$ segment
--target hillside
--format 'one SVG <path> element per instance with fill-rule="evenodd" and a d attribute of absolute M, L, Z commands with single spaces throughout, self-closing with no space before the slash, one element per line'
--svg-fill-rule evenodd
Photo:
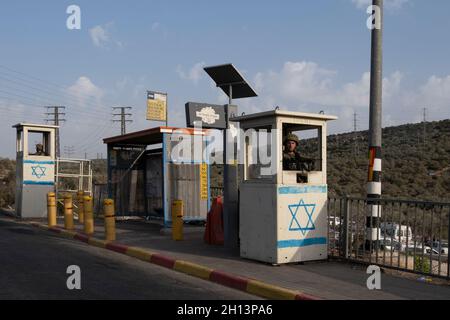
<path fill-rule="evenodd" d="M 423 124 L 409 124 L 383 129 L 383 169 L 382 173 L 383 191 L 383 197 L 390 198 L 443 201 L 450 202 L 450 120 L 435 122 L 426 123 L 426 139 L 424 144 L 423 134 L 424 130 Z M 367 131 L 333 135 L 328 136 L 328 183 L 331 196 L 342 196 L 346 194 L 350 196 L 364 197 L 367 177 L 367 151 L 368 147 L 367 138 Z M 0 207 L 5 207 L 14 203 L 15 178 L 15 161 L 0 158 Z M 93 160 L 94 183 L 106 183 L 106 160 Z M 211 187 L 221 187 L 222 166 L 213 166 L 212 171 Z M 216 195 L 217 190 L 213 190 Z"/>
<path fill-rule="evenodd" d="M 392 198 L 444 201 L 450 202 L 450 120 L 434 122 L 428 122 L 425 127 L 426 137 L 424 142 L 424 124 L 409 124 L 383 129 L 383 150 L 382 189 L 383 197 Z M 367 177 L 368 152 L 367 131 L 328 136 L 328 182 L 331 195 L 341 196 L 345 194 L 356 196 L 364 196 Z"/>

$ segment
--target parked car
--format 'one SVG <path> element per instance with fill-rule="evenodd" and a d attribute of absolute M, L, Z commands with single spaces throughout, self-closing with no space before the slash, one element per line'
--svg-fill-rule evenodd
<path fill-rule="evenodd" d="M 432 248 L 438 252 L 439 252 L 443 255 L 448 255 L 448 242 L 444 241 L 436 241 L 432 243 Z"/>
<path fill-rule="evenodd" d="M 378 242 L 380 243 L 380 247 L 382 250 L 391 251 L 399 251 L 403 248 L 402 247 L 401 243 L 395 240 L 387 239 L 382 239 Z"/>
<path fill-rule="evenodd" d="M 425 246 L 425 252 L 426 254 L 430 254 L 430 253 L 434 255 L 439 255 L 439 251 L 428 246 Z"/>
<path fill-rule="evenodd" d="M 411 227 L 405 225 L 401 225 L 394 223 L 388 222 L 384 222 L 380 224 L 380 231 L 383 238 L 392 238 L 397 241 L 406 241 L 406 239 L 411 240 L 413 237 L 412 231 Z"/>

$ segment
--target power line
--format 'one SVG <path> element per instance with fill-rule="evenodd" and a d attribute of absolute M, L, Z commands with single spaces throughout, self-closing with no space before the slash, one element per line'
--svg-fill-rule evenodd
<path fill-rule="evenodd" d="M 46 106 L 47 110 L 46 114 L 47 118 L 45 120 L 46 123 L 51 123 L 54 125 L 59 127 L 61 122 L 65 122 L 67 120 L 63 118 L 62 118 L 65 114 L 64 112 L 60 112 L 60 110 L 65 110 L 65 106 Z M 59 128 L 56 128 L 56 156 L 60 158 L 60 139 Z M 48 111 L 53 110 L 52 113 Z M 50 119 L 47 117 L 51 117 Z"/>
<path fill-rule="evenodd" d="M 44 80 L 40 80 L 37 83 L 16 75 L 5 74 L 1 69 L 0 71 L 0 79 L 3 79 L 2 88 L 7 87 L 11 89 L 23 92 L 28 96 L 33 95 L 43 100 L 49 100 L 49 97 L 43 97 L 41 93 L 51 97 L 50 100 L 54 101 L 56 96 L 58 96 L 66 102 L 70 102 L 71 104 L 80 106 L 80 102 L 84 105 L 89 105 L 91 108 L 91 113 L 96 113 L 104 117 L 104 112 L 107 112 L 105 106 L 98 103 L 95 104 L 88 99 L 96 98 L 94 96 L 86 94 L 82 92 L 78 92 L 75 94 L 69 91 L 66 87 L 55 85 L 46 85 Z M 12 87 L 10 86 L 15 83 L 20 86 L 20 88 Z M 32 90 L 39 91 L 39 94 L 33 93 Z M 27 87 L 31 90 L 23 90 L 23 87 Z M 14 73 L 23 74 L 22 72 L 13 71 Z M 29 75 L 27 77 L 39 79 Z M 0 68 L 5 68 L 1 64 Z M 100 112 L 93 109 L 101 110 Z M 76 91 L 75 89 L 71 89 L 72 91 Z"/>
<path fill-rule="evenodd" d="M 36 108 L 36 107 L 41 108 L 43 103 L 36 103 L 36 101 L 26 96 L 21 95 L 14 93 L 5 91 L 0 89 L 0 93 L 2 92 L 6 94 L 8 96 L 0 96 L 0 98 L 8 99 L 9 100 L 16 101 L 24 105 Z M 104 120 L 106 120 L 104 118 L 105 114 L 100 114 L 104 117 L 96 116 L 90 116 L 93 118 Z M 88 112 L 85 111 L 81 112 L 77 112 L 77 114 L 82 115 L 91 114 Z M 14 96 L 18 98 L 13 98 L 10 96 Z M 41 100 L 47 102 L 50 100 Z M 72 111 L 70 111 L 74 113 L 76 112 Z"/>
<path fill-rule="evenodd" d="M 113 111 L 114 110 L 120 109 L 122 111 L 118 114 L 113 114 L 113 116 L 120 116 L 120 120 L 117 120 L 113 119 L 112 122 L 120 122 L 121 124 L 121 135 L 127 134 L 126 133 L 126 123 L 128 122 L 132 122 L 132 120 L 127 119 L 127 116 L 132 116 L 132 114 L 130 113 L 126 113 L 126 110 L 130 110 L 133 108 L 131 107 L 113 107 Z"/>
<path fill-rule="evenodd" d="M 89 149 L 94 147 L 98 147 L 97 143 L 99 138 L 103 137 L 106 132 L 112 127 L 108 125 L 104 125 L 103 127 L 99 127 L 97 131 L 94 133 L 90 135 L 90 137 L 84 140 L 83 139 L 84 143 L 74 145 L 80 150 L 84 151 L 89 150 Z"/>
<path fill-rule="evenodd" d="M 67 92 L 67 88 L 61 85 L 50 82 L 38 77 L 18 71 L 0 64 L 0 68 L 4 69 L 3 73 L 5 76 L 5 71 L 10 73 L 6 75 L 11 77 L 11 76 L 17 79 L 21 79 L 29 83 L 40 86 L 45 86 L 53 91 L 51 92 L 52 96 L 55 92 L 53 90 L 55 87 L 61 89 L 64 95 L 75 97 L 73 98 L 78 99 L 82 96 L 91 98 L 93 96 L 86 94 L 78 89 L 73 89 L 71 90 L 77 94 L 70 93 L 72 92 Z M 12 74 L 18 74 L 26 77 L 26 80 L 22 77 L 18 77 L 17 75 L 10 75 Z"/>
<path fill-rule="evenodd" d="M 64 153 L 65 153 L 67 158 L 71 158 L 74 153 L 75 153 L 75 149 L 74 146 L 64 146 Z"/>

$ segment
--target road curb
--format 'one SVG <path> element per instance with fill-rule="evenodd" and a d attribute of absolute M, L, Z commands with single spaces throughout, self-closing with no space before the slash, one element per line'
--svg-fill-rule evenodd
<path fill-rule="evenodd" d="M 124 245 L 116 242 L 110 242 L 89 236 L 85 234 L 73 231 L 66 230 L 59 227 L 50 227 L 40 223 L 32 222 L 28 224 L 41 229 L 52 232 L 61 237 L 77 240 L 96 247 L 102 248 L 132 257 L 147 262 L 154 264 L 205 280 L 252 294 L 263 298 L 277 300 L 322 300 L 321 298 L 300 292 L 273 285 L 257 280 L 231 274 L 194 263 L 182 260 L 178 260 L 158 253 L 154 253 L 146 249 Z"/>

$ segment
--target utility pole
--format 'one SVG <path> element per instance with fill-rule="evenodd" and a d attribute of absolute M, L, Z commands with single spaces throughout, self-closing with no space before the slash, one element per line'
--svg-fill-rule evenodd
<path fill-rule="evenodd" d="M 117 120 L 113 119 L 112 122 L 120 122 L 121 124 L 121 135 L 125 135 L 126 133 L 126 123 L 129 122 L 131 123 L 133 121 L 126 118 L 128 116 L 132 116 L 132 114 L 130 113 L 126 113 L 126 110 L 130 110 L 133 108 L 131 107 L 113 107 L 113 110 L 121 109 L 120 113 L 113 114 L 113 116 L 120 116 L 120 120 Z"/>
<path fill-rule="evenodd" d="M 66 115 L 65 114 L 64 112 L 60 112 L 60 110 L 65 110 L 65 106 L 48 106 L 44 108 L 48 109 L 47 110 L 46 114 L 47 118 L 45 119 L 46 123 L 50 123 L 56 126 L 60 126 L 60 123 L 67 121 L 61 117 Z M 60 157 L 60 141 L 59 128 L 57 128 L 55 133 L 56 137 L 56 157 Z"/>
<path fill-rule="evenodd" d="M 353 134 L 354 144 L 354 151 L 355 159 L 356 161 L 356 156 L 359 152 L 358 147 L 358 138 L 356 133 L 357 131 L 357 114 L 358 113 L 354 112 L 353 117 L 353 130 L 354 136 Z"/>
<path fill-rule="evenodd" d="M 373 0 L 372 4 L 373 22 L 371 34 L 371 70 L 370 93 L 369 137 L 369 163 L 368 168 L 366 230 L 366 239 L 365 247 L 367 251 L 371 252 L 378 246 L 379 234 L 379 225 L 381 214 L 381 207 L 379 201 L 381 194 L 382 133 L 382 62 L 383 58 L 382 49 L 383 21 L 383 0 Z"/>
<path fill-rule="evenodd" d="M 64 152 L 66 155 L 66 157 L 70 159 L 75 152 L 74 146 L 64 146 Z"/>
<path fill-rule="evenodd" d="M 426 130 L 427 114 L 427 108 L 423 108 L 423 146 L 425 149 L 427 139 L 426 134 Z"/>

